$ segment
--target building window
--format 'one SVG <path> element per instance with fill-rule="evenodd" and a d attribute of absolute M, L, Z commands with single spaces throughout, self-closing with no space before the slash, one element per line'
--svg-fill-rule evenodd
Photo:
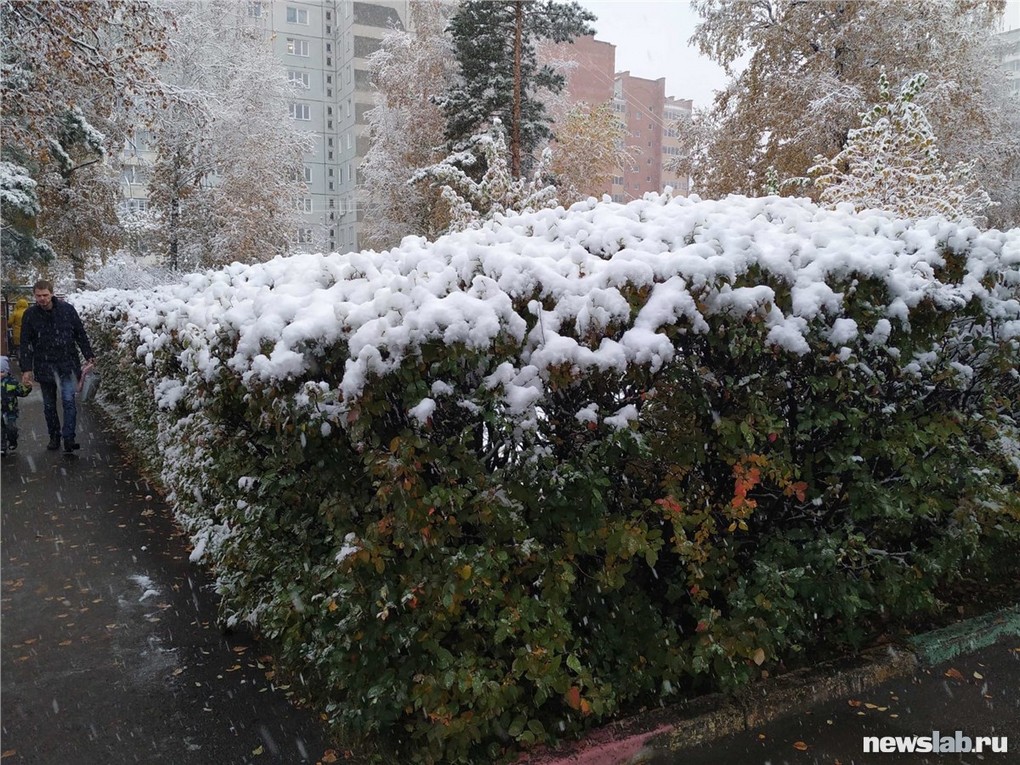
<path fill-rule="evenodd" d="M 308 72 L 289 70 L 288 73 L 288 79 L 290 83 L 299 87 L 306 89 L 310 89 L 310 81 Z"/>
<path fill-rule="evenodd" d="M 286 50 L 289 55 L 308 57 L 309 55 L 309 42 L 306 40 L 291 38 L 286 38 Z"/>
<path fill-rule="evenodd" d="M 307 228 L 302 228 L 297 230 L 296 235 L 296 241 L 299 243 L 312 243 L 312 230 Z"/>
<path fill-rule="evenodd" d="M 332 47 L 331 43 L 327 42 L 326 45 L 326 50 L 327 54 L 332 52 Z"/>
<path fill-rule="evenodd" d="M 310 105 L 306 103 L 290 103 L 290 118 L 301 121 L 311 121 Z"/>
<path fill-rule="evenodd" d="M 295 201 L 295 207 L 298 212 L 309 213 L 313 213 L 313 200 L 310 198 L 297 198 Z"/>
<path fill-rule="evenodd" d="M 260 18 L 262 15 L 262 2 L 259 0 L 250 0 L 247 5 L 247 16 L 254 18 Z"/>
<path fill-rule="evenodd" d="M 147 199 L 128 199 L 124 201 L 122 208 L 125 212 L 133 214 L 147 212 L 149 208 L 149 203 Z"/>
<path fill-rule="evenodd" d="M 293 23 L 307 25 L 308 23 L 308 11 L 304 9 L 299 9 L 294 7 L 288 6 L 286 10 L 286 19 L 288 23 Z"/>
<path fill-rule="evenodd" d="M 311 183 L 312 179 L 312 170 L 309 166 L 304 166 L 302 171 L 296 170 L 292 170 L 290 174 L 290 180 L 296 182 L 303 179 L 306 183 Z"/>
<path fill-rule="evenodd" d="M 353 138 L 351 133 L 347 133 L 346 135 L 347 149 L 351 149 L 353 145 Z"/>

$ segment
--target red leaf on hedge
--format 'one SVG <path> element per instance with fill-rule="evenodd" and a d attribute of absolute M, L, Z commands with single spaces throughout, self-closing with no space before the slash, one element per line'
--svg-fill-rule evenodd
<path fill-rule="evenodd" d="M 566 692 L 565 697 L 566 702 L 572 709 L 579 710 L 581 709 L 582 701 L 579 687 L 573 686 Z"/>

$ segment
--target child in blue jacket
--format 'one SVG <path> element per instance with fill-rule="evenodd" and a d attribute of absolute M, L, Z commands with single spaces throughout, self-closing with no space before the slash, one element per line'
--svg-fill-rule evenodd
<path fill-rule="evenodd" d="M 0 414 L 0 425 L 2 425 L 2 454 L 5 455 L 17 448 L 18 438 L 17 420 L 19 411 L 19 405 L 18 398 L 28 396 L 32 389 L 31 385 L 19 382 L 11 373 L 9 359 L 5 356 L 0 356 L 0 370 L 2 374 L 0 378 L 0 399 L 2 399 L 2 414 Z"/>

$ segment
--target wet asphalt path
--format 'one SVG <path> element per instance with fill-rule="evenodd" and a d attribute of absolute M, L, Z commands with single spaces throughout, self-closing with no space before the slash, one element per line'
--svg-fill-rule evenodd
<path fill-rule="evenodd" d="M 215 624 L 216 602 L 209 577 L 190 561 L 187 539 L 172 522 L 168 508 L 126 460 L 94 403 L 79 405 L 78 439 L 83 448 L 73 456 L 45 450 L 47 438 L 38 388 L 21 403 L 19 450 L 4 458 L 0 472 L 0 505 L 2 541 L 2 678 L 0 748 L 3 765 L 48 765 L 64 763 L 282 764 L 336 761 L 322 726 L 311 711 L 297 708 L 290 700 L 292 688 L 279 684 L 266 651 L 246 635 L 224 634 Z"/>

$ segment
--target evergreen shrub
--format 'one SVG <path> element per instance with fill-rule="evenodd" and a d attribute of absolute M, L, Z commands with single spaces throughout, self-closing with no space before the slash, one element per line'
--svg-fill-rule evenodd
<path fill-rule="evenodd" d="M 387 253 L 304 256 L 190 276 L 185 284 L 144 293 L 100 292 L 77 300 L 98 346 L 106 388 L 158 461 L 175 509 L 217 574 L 226 619 L 246 621 L 279 645 L 288 667 L 310 681 L 319 703 L 347 739 L 383 740 L 411 762 L 488 762 L 566 736 L 630 710 L 712 690 L 730 690 L 806 651 L 855 649 L 893 626 L 939 610 L 938 592 L 964 570 L 980 576 L 1002 555 L 1020 552 L 1017 445 L 1020 231 L 986 232 L 938 219 L 915 222 L 821 210 L 805 200 L 733 198 L 716 202 L 652 196 L 625 206 L 596 203 L 508 218 L 428 244 L 414 239 Z M 447 310 L 477 298 L 501 320 L 485 325 L 471 309 L 436 319 L 421 296 L 442 274 Z M 367 350 L 358 338 L 385 318 L 389 329 Z"/>

